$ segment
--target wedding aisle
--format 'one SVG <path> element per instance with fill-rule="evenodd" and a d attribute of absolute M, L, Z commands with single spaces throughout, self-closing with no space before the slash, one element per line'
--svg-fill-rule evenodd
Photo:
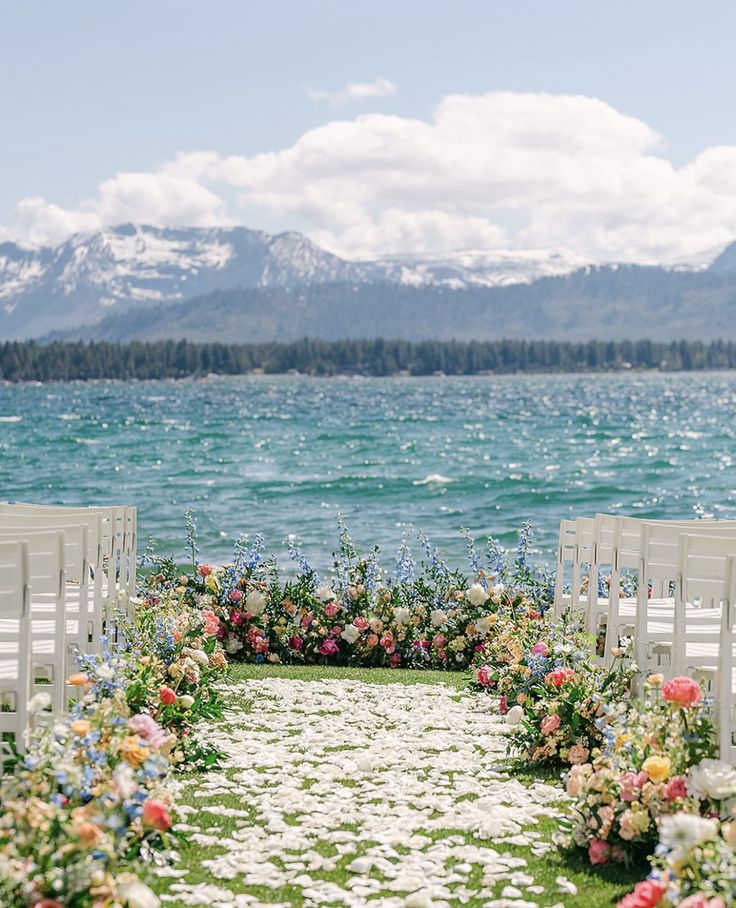
<path fill-rule="evenodd" d="M 164 870 L 157 889 L 164 903 L 179 906 L 337 905 L 420 908 L 450 905 L 519 906 L 579 905 L 576 888 L 549 844 L 554 815 L 562 803 L 562 790 L 552 784 L 514 780 L 505 768 L 504 723 L 479 698 L 442 683 L 371 683 L 338 676 L 309 681 L 277 676 L 235 681 L 228 686 L 229 710 L 226 720 L 201 730 L 199 734 L 227 754 L 221 769 L 183 781 L 184 825 L 189 841 L 178 868 Z"/>

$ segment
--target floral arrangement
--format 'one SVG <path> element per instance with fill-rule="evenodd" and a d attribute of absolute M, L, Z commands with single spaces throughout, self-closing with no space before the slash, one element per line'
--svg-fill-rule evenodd
<path fill-rule="evenodd" d="M 598 721 L 605 743 L 601 751 L 593 753 L 591 761 L 572 766 L 566 780 L 567 793 L 574 799 L 570 831 L 575 845 L 586 849 L 592 864 L 604 864 L 610 861 L 631 861 L 653 852 L 658 840 L 658 821 L 681 812 L 696 815 L 718 811 L 725 789 L 714 784 L 722 765 L 714 760 L 715 748 L 713 731 L 697 681 L 687 677 L 676 677 L 665 683 L 661 675 L 652 675 L 645 684 L 645 698 L 641 704 L 609 703 Z"/>
<path fill-rule="evenodd" d="M 410 547 L 411 530 L 404 533 L 392 572 L 382 568 L 377 547 L 366 554 L 359 553 L 342 519 L 338 518 L 339 546 L 330 575 L 321 577 L 294 543 L 289 543 L 290 555 L 297 568 L 296 576 L 281 581 L 275 557 L 265 557 L 262 537 L 256 536 L 250 545 L 239 539 L 229 563 L 217 567 L 200 561 L 192 517 L 187 525 L 192 568 L 184 572 L 170 559 L 153 559 L 153 568 L 146 577 L 145 593 L 151 598 L 171 597 L 200 611 L 217 624 L 217 636 L 229 657 L 240 660 L 289 664 L 305 663 L 451 669 L 466 669 L 488 640 L 496 615 L 503 610 L 527 610 L 541 615 L 551 601 L 553 586 L 550 574 L 530 563 L 531 529 L 524 527 L 513 563 L 496 542 L 489 539 L 489 564 L 483 565 L 470 534 L 465 531 L 471 578 L 459 570 L 451 570 L 426 537 L 418 535 L 426 557 L 417 565 Z"/>
<path fill-rule="evenodd" d="M 226 663 L 216 638 L 217 624 L 172 600 L 149 599 L 137 603 L 136 617 L 127 623 L 121 618 L 121 641 L 98 657 L 80 656 L 79 670 L 67 680 L 80 693 L 68 717 L 44 726 L 42 715 L 51 700 L 46 693 L 35 694 L 30 706 L 39 719 L 24 756 L 0 784 L 0 903 L 6 908 L 157 908 L 159 900 L 134 871 L 138 861 L 165 860 L 172 846 L 171 826 L 177 810 L 168 779 L 173 766 L 195 758 L 210 764 L 216 756 L 191 743 L 191 731 L 199 716 L 218 716 L 220 707 L 214 683 Z"/>

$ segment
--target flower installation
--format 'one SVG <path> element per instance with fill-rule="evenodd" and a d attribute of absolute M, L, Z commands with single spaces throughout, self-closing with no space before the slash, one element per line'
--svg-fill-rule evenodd
<path fill-rule="evenodd" d="M 199 610 L 218 626 L 217 635 L 230 659 L 279 664 L 324 664 L 465 670 L 488 640 L 499 611 L 529 611 L 540 615 L 552 601 L 552 575 L 530 563 L 531 529 L 524 527 L 514 561 L 492 540 L 488 541 L 490 565 L 483 565 L 470 535 L 465 533 L 472 576 L 471 582 L 461 570 L 451 570 L 426 537 L 419 535 L 426 556 L 418 566 L 409 545 L 409 534 L 405 533 L 392 571 L 383 571 L 377 548 L 361 556 L 340 518 L 339 522 L 339 546 L 331 573 L 321 577 L 292 542 L 289 551 L 297 567 L 296 577 L 281 580 L 275 557 L 265 557 L 262 537 L 256 536 L 249 546 L 243 540 L 236 543 L 231 562 L 218 566 L 198 561 L 193 521 L 189 521 L 190 570 L 182 571 L 172 559 L 152 559 L 153 568 L 147 575 L 144 593 L 158 598 L 168 597 Z"/>
<path fill-rule="evenodd" d="M 217 627 L 199 612 L 172 606 L 171 602 L 151 599 L 137 602 L 136 617 L 120 627 L 120 641 L 98 657 L 80 656 L 79 669 L 67 682 L 78 693 L 68 716 L 55 721 L 43 720 L 50 698 L 42 691 L 30 701 L 37 718 L 26 752 L 0 783 L 0 905 L 9 908 L 157 908 L 159 900 L 135 872 L 139 863 L 166 860 L 176 840 L 171 831 L 177 806 L 168 780 L 175 765 L 210 765 L 217 755 L 192 742 L 191 729 L 200 718 L 215 718 L 221 714 L 215 682 L 227 664 L 216 637 Z"/>

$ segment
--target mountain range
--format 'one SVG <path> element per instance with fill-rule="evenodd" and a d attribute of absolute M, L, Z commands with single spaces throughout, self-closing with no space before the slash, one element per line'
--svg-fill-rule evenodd
<path fill-rule="evenodd" d="M 30 247 L 10 242 L 0 243 L 0 340 L 50 337 L 119 340 L 187 337 L 198 340 L 265 341 L 309 336 L 330 339 L 379 336 L 414 339 L 486 339 L 516 337 L 567 339 L 649 337 L 659 339 L 736 337 L 732 317 L 736 303 L 736 242 L 707 265 L 668 267 L 621 265 L 596 265 L 564 249 L 392 257 L 376 261 L 347 261 L 324 250 L 296 231 L 273 235 L 240 227 L 214 228 L 161 228 L 130 224 L 74 237 L 54 247 Z"/>

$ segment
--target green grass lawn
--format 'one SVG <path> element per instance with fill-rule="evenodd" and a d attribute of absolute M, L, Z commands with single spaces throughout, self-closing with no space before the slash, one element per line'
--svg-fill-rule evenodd
<path fill-rule="evenodd" d="M 535 896 L 525 893 L 524 898 L 537 901 L 541 908 L 562 903 L 567 908 L 595 908 L 614 905 L 647 872 L 644 867 L 631 871 L 621 867 L 592 868 L 583 855 L 563 853 L 553 850 L 543 857 L 536 857 L 526 848 L 504 845 L 461 832 L 467 842 L 524 858 L 528 865 L 525 871 L 534 877 L 535 883 L 545 887 L 545 894 Z M 353 679 L 376 684 L 399 683 L 413 684 L 442 683 L 461 689 L 466 685 L 466 674 L 380 669 L 358 669 L 334 667 L 294 667 L 255 665 L 232 665 L 229 676 L 232 682 L 269 677 L 292 678 L 302 680 Z M 189 884 L 208 882 L 236 893 L 247 892 L 264 902 L 279 902 L 300 907 L 303 903 L 300 890 L 293 887 L 276 888 L 245 886 L 239 877 L 224 882 L 214 880 L 201 865 L 202 861 L 224 852 L 223 846 L 204 847 L 190 842 L 179 848 L 182 860 L 177 869 L 188 871 L 184 880 Z M 179 801 L 197 808 L 198 812 L 187 819 L 206 833 L 220 838 L 237 834 L 238 823 L 259 823 L 259 818 L 251 812 L 245 817 L 224 816 L 217 808 L 249 809 L 237 796 L 220 795 L 210 798 L 195 797 L 196 783 L 184 777 L 185 786 Z M 554 784 L 556 773 L 534 773 L 522 765 L 509 763 L 509 774 L 528 784 L 537 779 Z M 341 859 L 336 870 L 312 875 L 343 884 L 352 876 L 346 867 L 357 855 L 351 854 Z M 544 818 L 535 829 L 548 842 L 558 828 L 556 819 Z M 556 880 L 561 875 L 574 883 L 578 891 L 576 895 L 560 894 Z M 314 849 L 327 857 L 335 854 L 334 845 L 323 841 Z M 159 894 L 168 891 L 169 879 L 157 879 L 152 884 Z M 438 830 L 427 834 L 432 838 L 441 838 L 458 831 Z M 488 898 L 478 898 L 465 903 L 472 908 L 481 908 Z M 509 880 L 500 881 L 495 894 L 498 899 Z M 241 712 L 247 711 L 248 702 L 231 704 Z M 480 869 L 476 867 L 477 878 L 471 877 L 468 884 L 480 883 Z M 173 908 L 184 908 L 181 901 L 166 901 Z"/>

